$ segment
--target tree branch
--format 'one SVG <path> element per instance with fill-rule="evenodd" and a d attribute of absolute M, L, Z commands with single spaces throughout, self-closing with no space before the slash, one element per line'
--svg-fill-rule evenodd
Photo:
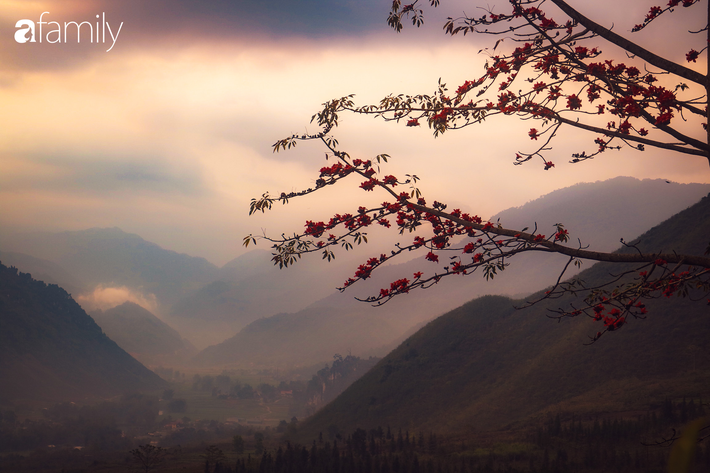
<path fill-rule="evenodd" d="M 606 129 L 585 124 L 578 121 L 572 120 L 562 117 L 557 114 L 553 119 L 565 124 L 590 131 L 596 132 L 608 136 L 620 138 L 628 141 L 632 141 L 659 148 L 666 149 L 686 154 L 707 157 L 709 153 L 699 150 L 686 148 L 675 144 L 656 141 L 641 137 L 612 131 Z M 704 143 L 703 147 L 708 147 Z"/>
<path fill-rule="evenodd" d="M 503 228 L 489 227 L 484 229 L 484 225 L 468 221 L 442 211 L 416 204 L 410 202 L 410 206 L 422 212 L 429 213 L 454 222 L 464 227 L 528 241 L 536 245 L 545 247 L 550 251 L 582 259 L 607 262 L 622 263 L 651 263 L 660 259 L 670 263 L 683 264 L 710 268 L 710 258 L 701 256 L 655 253 L 639 254 L 607 253 L 563 246 L 555 242 L 544 240 L 536 242 L 536 235 Z"/>
<path fill-rule="evenodd" d="M 649 51 L 589 19 L 571 7 L 563 0 L 549 0 L 554 4 L 572 19 L 603 38 L 650 63 L 655 66 L 703 86 L 707 88 L 708 82 L 708 77 L 695 71 L 663 58 Z"/>

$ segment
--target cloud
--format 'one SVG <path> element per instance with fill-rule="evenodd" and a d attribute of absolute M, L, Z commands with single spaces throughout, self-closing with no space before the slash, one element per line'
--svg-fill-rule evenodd
<path fill-rule="evenodd" d="M 114 197 L 124 194 L 148 193 L 169 196 L 173 194 L 198 195 L 207 192 L 200 178 L 200 171 L 193 166 L 172 163 L 167 159 L 149 156 L 107 156 L 99 154 L 91 156 L 78 156 L 71 150 L 58 155 L 33 154 L 4 159 L 0 163 L 0 168 L 3 172 L 0 176 L 0 186 L 7 191 L 67 191 L 75 195 L 88 195 Z"/>
<path fill-rule="evenodd" d="M 354 211 L 368 199 L 382 198 L 359 189 L 357 180 L 275 208 L 271 213 L 246 218 L 249 200 L 268 190 L 272 195 L 313 187 L 319 168 L 326 164 L 323 146 L 316 142 L 302 143 L 290 151 L 272 154 L 271 145 L 279 138 L 318 130 L 309 118 L 327 100 L 355 92 L 357 105 L 376 103 L 389 93 L 434 93 L 439 76 L 451 89 L 482 74 L 487 55 L 476 52 L 494 42 L 489 35 L 447 37 L 441 31 L 442 17 L 463 12 L 462 1 L 445 2 L 433 12 L 427 5 L 424 31 L 407 24 L 402 34 L 393 33 L 384 22 L 389 2 L 272 2 L 163 0 L 112 2 L 96 0 L 4 1 L 0 17 L 6 31 L 14 31 L 14 19 L 49 10 L 54 18 L 80 19 L 105 11 L 109 20 L 125 21 L 120 44 L 108 54 L 89 45 L 27 50 L 0 34 L 0 56 L 16 54 L 19 62 L 6 61 L 0 75 L 0 126 L 0 229 L 58 231 L 117 226 L 169 248 L 223 263 L 244 251 L 239 242 L 244 235 L 264 229 L 273 235 L 300 229 L 306 219 L 328 219 L 334 212 Z M 418 174 L 424 195 L 487 216 L 581 180 L 599 180 L 621 175 L 670 179 L 681 182 L 707 180 L 707 163 L 693 158 L 672 160 L 658 151 L 604 155 L 583 165 L 565 166 L 570 154 L 593 146 L 593 136 L 566 130 L 550 156 L 558 167 L 548 172 L 536 165 L 512 167 L 514 153 L 529 150 L 528 123 L 502 116 L 434 139 L 426 126 L 417 129 L 344 113 L 335 133 L 343 150 L 365 159 L 387 152 L 392 158 L 382 172 L 398 176 Z M 352 24 L 337 31 L 326 29 L 348 11 L 353 10 Z M 358 14 L 370 18 L 358 23 Z"/>
<path fill-rule="evenodd" d="M 116 55 L 159 46 L 166 50 L 188 48 L 196 44 L 220 41 L 239 41 L 267 43 L 278 38 L 293 37 L 320 39 L 327 37 L 352 37 L 387 28 L 384 20 L 388 10 L 388 3 L 375 0 L 346 1 L 314 0 L 213 0 L 208 2 L 199 0 L 124 0 L 120 2 L 105 0 L 54 0 L 44 1 L 6 0 L 0 13 L 0 31 L 16 32 L 15 22 L 25 18 L 37 24 L 43 12 L 48 12 L 42 19 L 47 22 L 55 21 L 62 32 L 65 22 L 89 22 L 92 26 L 84 26 L 84 38 L 78 42 L 75 31 L 62 37 L 62 42 L 49 43 L 46 35 L 56 25 L 43 25 L 42 42 L 37 27 L 35 43 L 17 44 L 13 34 L 0 35 L 0 59 L 3 63 L 7 80 L 7 71 L 38 70 L 52 70 L 77 66 L 105 55 L 108 48 L 113 47 L 108 54 Z M 89 28 L 95 33 L 97 21 L 102 34 L 98 43 L 87 41 Z M 104 35 L 104 19 L 115 34 L 122 25 L 115 42 Z"/>
<path fill-rule="evenodd" d="M 91 293 L 76 296 L 75 299 L 86 311 L 90 311 L 98 309 L 103 310 L 107 310 L 122 304 L 128 301 L 134 303 L 155 314 L 158 312 L 158 304 L 155 294 L 144 294 L 124 286 L 111 287 L 111 286 L 98 285 Z"/>

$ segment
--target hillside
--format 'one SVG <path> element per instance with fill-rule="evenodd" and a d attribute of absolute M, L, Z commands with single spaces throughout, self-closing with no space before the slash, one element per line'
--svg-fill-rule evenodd
<path fill-rule="evenodd" d="M 291 366 L 305 366 L 331 359 L 335 353 L 350 354 L 361 357 L 379 356 L 387 352 L 387 348 L 391 348 L 393 328 L 387 323 L 387 318 L 376 314 L 355 313 L 334 308 L 328 309 L 306 309 L 293 314 L 280 314 L 254 321 L 234 336 L 217 345 L 206 348 L 194 358 L 195 363 L 205 366 L 236 365 L 256 367 Z"/>
<path fill-rule="evenodd" d="M 565 411 L 579 413 L 621 411 L 648 408 L 650 403 L 681 397 L 707 398 L 710 393 L 710 335 L 706 303 L 676 298 L 650 301 L 647 320 L 633 320 L 620 331 L 607 334 L 594 344 L 584 345 L 598 329 L 597 323 L 585 318 L 557 322 L 546 317 L 548 308 L 555 308 L 572 302 L 572 298 L 542 303 L 524 310 L 513 308 L 523 302 L 499 296 L 487 296 L 472 301 L 433 321 L 407 340 L 334 401 L 306 422 L 300 432 L 305 440 L 332 426 L 347 433 L 356 427 L 371 428 L 381 425 L 406 428 L 412 431 L 431 431 L 457 434 L 504 429 L 550 412 Z M 636 242 L 642 249 L 702 253 L 707 246 L 710 233 L 710 196 L 642 235 Z M 619 271 L 619 266 L 596 264 L 579 275 L 589 283 L 598 281 L 611 271 Z"/>
<path fill-rule="evenodd" d="M 127 302 L 105 311 L 98 310 L 89 313 L 106 335 L 114 341 L 122 348 L 138 360 L 147 365 L 169 364 L 182 361 L 195 354 L 197 350 L 175 330 L 147 310 L 132 302 Z"/>
<path fill-rule="evenodd" d="M 0 381 L 0 403 L 33 400 L 50 400 L 54 402 L 65 400 L 77 400 L 100 396 L 113 396 L 121 393 L 164 388 L 166 383 L 138 362 L 106 336 L 99 327 L 65 291 L 57 286 L 34 280 L 31 276 L 0 264 Z"/>

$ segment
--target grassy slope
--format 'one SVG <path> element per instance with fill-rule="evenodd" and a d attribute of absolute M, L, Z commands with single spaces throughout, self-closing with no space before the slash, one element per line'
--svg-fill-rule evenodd
<path fill-rule="evenodd" d="M 513 309 L 522 302 L 502 297 L 487 296 L 473 301 L 433 321 L 406 341 L 337 399 L 304 424 L 300 432 L 306 438 L 333 425 L 346 432 L 357 426 L 371 428 L 380 425 L 454 433 L 501 429 L 552 410 L 561 409 L 583 412 L 645 408 L 652 402 L 675 396 L 709 396 L 710 389 L 710 325 L 707 318 L 710 311 L 704 302 L 693 302 L 686 299 L 659 300 L 649 303 L 649 319 L 632 321 L 620 333 L 610 333 L 591 346 L 583 345 L 599 327 L 589 319 L 566 320 L 560 323 L 546 318 L 546 308 L 560 306 L 562 301 L 552 301 L 523 310 Z M 710 198 L 705 198 L 697 205 L 677 215 L 640 237 L 640 247 L 650 250 L 702 252 L 707 245 L 710 232 Z M 589 282 L 619 268 L 599 264 L 585 271 L 582 277 Z"/>

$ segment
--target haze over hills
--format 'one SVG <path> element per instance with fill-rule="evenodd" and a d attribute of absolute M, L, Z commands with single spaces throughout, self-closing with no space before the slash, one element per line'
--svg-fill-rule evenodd
<path fill-rule="evenodd" d="M 617 177 L 612 179 L 590 183 L 580 183 L 554 191 L 520 206 L 504 210 L 491 218 L 492 222 L 500 220 L 505 226 L 515 228 L 527 226 L 532 229 L 536 223 L 543 234 L 557 222 L 563 223 L 574 239 L 580 238 L 583 243 L 601 251 L 612 251 L 619 247 L 619 238 L 630 241 L 680 211 L 694 204 L 710 191 L 710 186 L 705 184 L 685 184 L 669 183 L 661 179 L 652 180 L 648 179 L 640 180 L 629 177 Z"/>
<path fill-rule="evenodd" d="M 251 323 L 234 336 L 217 345 L 208 347 L 195 356 L 194 361 L 201 366 L 235 365 L 261 367 L 304 365 L 311 365 L 328 360 L 336 353 L 347 354 L 352 353 L 359 357 L 380 356 L 392 349 L 393 334 L 398 332 L 389 324 L 386 315 L 371 312 L 357 312 L 335 308 L 321 308 L 319 309 L 308 309 L 291 314 L 278 314 L 271 317 L 259 319 Z"/>
<path fill-rule="evenodd" d="M 109 308 L 129 300 L 138 303 L 169 324 L 200 349 L 224 341 L 255 320 L 283 313 L 298 313 L 303 320 L 313 319 L 306 312 L 326 308 L 350 311 L 353 315 L 370 312 L 387 322 L 378 340 L 389 337 L 391 343 L 413 328 L 477 296 L 488 294 L 525 295 L 555 280 L 565 258 L 546 255 L 522 255 L 511 260 L 512 267 L 487 283 L 478 275 L 456 278 L 426 291 L 417 292 L 376 309 L 353 299 L 377 293 L 392 281 L 419 271 L 437 272 L 440 266 L 423 260 L 423 254 L 412 254 L 412 260 L 378 269 L 370 280 L 358 283 L 343 294 L 333 291 L 352 273 L 361 261 L 352 262 L 350 252 L 342 252 L 334 263 L 325 263 L 316 255 L 308 255 L 291 268 L 280 270 L 272 265 L 270 252 L 262 249 L 246 253 L 219 269 L 204 259 L 173 252 L 115 228 L 51 234 L 2 235 L 2 252 L 19 251 L 47 261 L 40 271 L 59 283 L 70 286 L 75 299 L 87 309 Z M 593 248 L 609 250 L 619 246 L 619 238 L 631 239 L 639 233 L 693 203 L 710 190 L 710 186 L 697 184 L 687 185 L 629 178 L 618 178 L 607 181 L 576 185 L 553 193 L 514 209 L 509 209 L 492 218 L 512 227 L 533 226 L 537 222 L 542 234 L 559 220 L 566 225 L 573 239 L 579 237 Z M 23 271 L 41 269 L 27 257 L 17 265 Z M 360 350 L 351 335 L 340 341 L 358 354 Z M 360 249 L 368 256 L 383 252 L 371 243 Z M 271 324 L 267 330 L 280 330 Z M 285 324 L 286 316 L 278 318 Z"/>
<path fill-rule="evenodd" d="M 619 331 L 606 334 L 594 344 L 584 345 L 600 328 L 599 323 L 586 318 L 566 319 L 559 323 L 548 318 L 548 308 L 563 307 L 579 298 L 572 296 L 542 303 L 523 310 L 513 308 L 522 303 L 502 296 L 486 296 L 472 301 L 433 321 L 403 343 L 333 402 L 307 420 L 299 432 L 305 440 L 333 427 L 348 433 L 359 427 L 367 429 L 387 425 L 412 431 L 430 431 L 457 434 L 500 429 L 554 412 L 607 412 L 646 409 L 652 403 L 678 397 L 707 397 L 710 386 L 710 328 L 707 303 L 686 298 L 647 300 L 648 315 L 646 320 L 632 320 Z M 701 254 L 707 246 L 710 233 L 710 196 L 697 204 L 655 227 L 633 242 L 645 251 L 665 250 Z M 597 264 L 579 274 L 590 285 L 622 270 L 619 265 Z"/>
<path fill-rule="evenodd" d="M 32 274 L 35 279 L 40 280 L 48 284 L 55 284 L 65 289 L 68 293 L 76 295 L 86 292 L 89 288 L 85 287 L 84 284 L 58 264 L 51 261 L 20 253 L 16 253 L 4 251 L 0 251 L 0 260 L 7 266 L 14 266 L 24 272 Z"/>
<path fill-rule="evenodd" d="M 159 365 L 163 363 L 174 363 L 184 361 L 197 352 L 196 348 L 188 341 L 182 338 L 179 333 L 144 308 L 132 302 L 127 302 L 105 311 L 99 310 L 88 312 L 105 333 L 122 348 L 138 360 L 147 365 Z"/>
<path fill-rule="evenodd" d="M 6 238 L 2 248 L 30 255 L 57 263 L 91 290 L 100 285 L 104 287 L 126 287 L 145 296 L 155 295 L 159 304 L 168 306 L 175 302 L 184 294 L 213 280 L 218 272 L 218 268 L 203 258 L 189 256 L 164 249 L 133 234 L 126 233 L 117 228 L 95 228 L 81 231 L 54 233 L 31 233 Z"/>
<path fill-rule="evenodd" d="M 166 318 L 172 326 L 184 333 L 190 333 L 193 341 L 197 346 L 204 347 L 224 340 L 225 335 L 233 334 L 257 319 L 285 312 L 296 312 L 331 293 L 334 288 L 332 282 L 334 274 L 342 274 L 343 268 L 333 265 L 325 266 L 317 259 L 304 260 L 294 267 L 287 270 L 281 270 L 272 264 L 270 251 L 260 249 L 251 251 L 231 261 L 220 269 L 214 281 L 185 296 L 171 308 Z"/>
<path fill-rule="evenodd" d="M 515 208 L 511 208 L 491 217 L 490 222 L 499 222 L 506 228 L 538 228 L 538 233 L 549 235 L 554 232 L 554 223 L 563 223 L 569 232 L 572 245 L 579 239 L 582 245 L 601 251 L 613 251 L 621 246 L 620 238 L 629 241 L 678 212 L 694 204 L 710 191 L 710 186 L 702 184 L 682 184 L 667 183 L 663 180 L 639 180 L 628 177 L 619 177 L 610 180 L 591 183 L 582 183 L 561 189 Z M 437 316 L 478 296 L 488 294 L 502 294 L 514 296 L 524 296 L 554 282 L 568 259 L 563 255 L 523 254 L 510 259 L 510 269 L 498 274 L 493 281 L 484 281 L 481 276 L 449 278 L 446 284 L 437 285 L 423 294 L 411 294 L 406 302 L 394 301 L 391 311 L 400 306 L 410 314 L 419 307 L 427 307 L 427 311 L 439 309 Z M 422 271 L 426 275 L 439 271 L 446 263 L 438 264 L 424 261 L 424 253 L 403 264 L 378 269 L 370 280 L 359 282 L 344 294 L 360 298 L 379 293 L 379 289 L 402 277 L 410 278 L 415 271 Z M 348 303 L 335 295 L 331 301 L 317 303 Z M 576 269 L 570 268 L 567 275 L 572 275 Z"/>
<path fill-rule="evenodd" d="M 123 350 L 103 333 L 101 329 L 62 288 L 32 279 L 30 275 L 0 264 L 0 364 L 0 398 L 2 403 L 33 400 L 59 401 L 66 400 L 79 400 L 101 396 L 114 396 L 122 393 L 165 388 L 166 383 Z"/>
<path fill-rule="evenodd" d="M 379 268 L 368 281 L 361 281 L 343 293 L 334 293 L 304 309 L 273 317 L 268 321 L 260 321 L 249 328 L 257 331 L 260 344 L 251 343 L 256 333 L 244 331 L 216 346 L 206 349 L 196 358 L 200 363 L 214 365 L 260 363 L 266 359 L 281 363 L 301 364 L 313 358 L 304 351 L 307 346 L 317 354 L 325 343 L 339 353 L 349 349 L 357 356 L 384 356 L 389 348 L 416 327 L 478 296 L 489 294 L 529 294 L 554 282 L 567 259 L 559 255 L 535 254 L 520 255 L 512 259 L 510 268 L 489 282 L 476 273 L 467 277 L 452 277 L 431 289 L 414 291 L 406 297 L 395 298 L 384 306 L 375 308 L 354 298 L 377 294 L 381 288 L 402 277 L 410 277 L 416 271 L 439 270 L 443 266 L 424 261 L 423 252 L 419 258 Z M 610 251 L 620 246 L 619 238 L 631 239 L 681 209 L 693 204 L 710 189 L 708 185 L 687 185 L 669 184 L 661 180 L 639 180 L 631 178 L 617 178 L 608 181 L 576 185 L 542 197 L 521 207 L 508 210 L 493 218 L 514 228 L 533 227 L 537 221 L 540 227 L 551 228 L 558 221 L 563 221 L 573 237 L 578 236 L 593 248 Z M 373 336 L 362 330 L 329 330 L 329 337 L 307 336 L 314 331 L 313 320 L 326 320 L 329 312 L 344 328 L 359 322 L 347 322 L 349 317 L 371 319 L 378 335 Z M 281 277 L 292 275 L 290 268 L 276 273 Z M 588 215 L 592 212 L 598 212 L 592 226 Z M 272 346 L 264 346 L 265 340 L 280 340 Z M 326 262 L 315 261 L 327 269 Z M 380 348 L 372 344 L 373 339 L 378 341 Z M 300 261 L 293 269 L 299 269 Z"/>

